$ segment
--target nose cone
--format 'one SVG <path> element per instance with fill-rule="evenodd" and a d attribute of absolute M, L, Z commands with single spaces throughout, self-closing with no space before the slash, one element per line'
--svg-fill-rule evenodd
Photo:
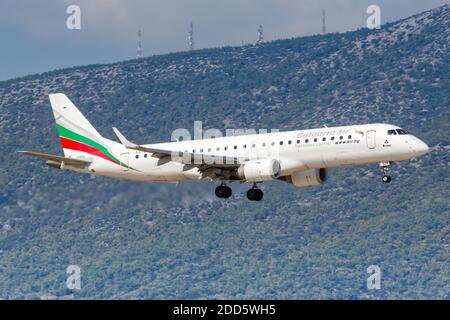
<path fill-rule="evenodd" d="M 430 150 L 429 146 L 421 140 L 417 139 L 417 140 L 414 145 L 414 152 L 415 156 L 420 156 L 425 154 L 429 152 Z"/>

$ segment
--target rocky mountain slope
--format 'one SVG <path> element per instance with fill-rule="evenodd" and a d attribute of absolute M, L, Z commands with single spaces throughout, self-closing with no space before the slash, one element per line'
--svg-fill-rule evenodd
<path fill-rule="evenodd" d="M 276 41 L 257 46 L 230 47 L 171 54 L 107 65 L 93 65 L 56 71 L 0 82 L 0 133 L 2 150 L 0 157 L 0 298 L 26 298 L 59 297 L 72 294 L 76 298 L 285 298 L 450 298 L 449 114 L 450 102 L 450 9 L 448 5 L 384 26 L 379 30 L 368 30 Z M 381 184 L 379 169 L 375 166 L 332 170 L 327 184 L 318 188 L 297 189 L 281 182 L 264 183 L 265 197 L 261 203 L 250 203 L 244 198 L 245 187 L 234 185 L 234 197 L 226 201 L 215 199 L 211 183 L 190 183 L 175 185 L 134 183 L 62 172 L 44 167 L 42 162 L 21 157 L 14 151 L 24 149 L 61 154 L 47 94 L 64 91 L 103 135 L 115 139 L 111 127 L 118 126 L 131 140 L 141 143 L 169 140 L 173 129 L 181 128 L 193 129 L 193 120 L 202 120 L 204 128 L 278 128 L 282 130 L 376 122 L 394 123 L 408 129 L 432 146 L 432 153 L 413 161 L 398 163 L 392 168 L 393 182 L 388 185 Z M 71 264 L 81 266 L 82 289 L 74 292 L 66 288 L 66 267 Z M 381 290 L 367 290 L 367 267 L 377 264 L 382 272 Z"/>

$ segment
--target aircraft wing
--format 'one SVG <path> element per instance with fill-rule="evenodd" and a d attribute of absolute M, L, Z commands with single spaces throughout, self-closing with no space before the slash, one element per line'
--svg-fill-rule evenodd
<path fill-rule="evenodd" d="M 67 165 L 82 166 L 87 166 L 92 162 L 90 161 L 77 159 L 47 154 L 28 151 L 17 151 L 17 152 L 27 156 L 39 158 L 44 159 L 50 161 L 57 162 L 61 163 L 62 162 Z"/>
<path fill-rule="evenodd" d="M 136 150 L 144 152 L 151 153 L 155 157 L 160 158 L 167 157 L 167 156 L 171 157 L 171 161 L 180 162 L 186 164 L 192 164 L 202 166 L 206 165 L 220 168 L 231 167 L 236 167 L 248 159 L 236 157 L 230 157 L 218 155 L 208 155 L 195 153 L 160 149 L 158 148 L 151 148 L 135 144 L 126 139 L 120 132 L 118 129 L 113 127 L 113 130 L 119 139 L 122 144 L 128 149 Z"/>

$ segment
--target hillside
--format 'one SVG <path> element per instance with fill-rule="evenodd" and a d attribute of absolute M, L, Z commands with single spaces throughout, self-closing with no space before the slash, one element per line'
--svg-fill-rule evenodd
<path fill-rule="evenodd" d="M 450 106 L 450 9 L 448 5 L 384 26 L 379 30 L 367 30 L 275 41 L 258 46 L 230 47 L 164 55 L 106 65 L 93 65 L 61 70 L 0 82 L 0 132 L 2 148 L 0 155 L 0 297 L 37 299 L 49 295 L 56 298 L 73 293 L 75 298 L 193 298 L 332 299 L 349 298 L 450 298 L 449 110 Z M 62 172 L 44 167 L 43 162 L 19 156 L 15 151 L 22 149 L 62 154 L 47 94 L 65 92 L 103 136 L 115 139 L 111 126 L 117 126 L 132 141 L 147 143 L 169 140 L 173 129 L 186 128 L 193 131 L 193 120 L 202 120 L 205 128 L 278 128 L 282 130 L 376 122 L 394 123 L 409 130 L 432 146 L 433 152 L 416 160 L 398 163 L 392 167 L 393 182 L 387 185 L 381 183 L 379 169 L 375 166 L 332 170 L 327 184 L 322 187 L 299 189 L 280 182 L 264 183 L 265 197 L 259 204 L 245 200 L 245 186 L 233 185 L 234 195 L 227 201 L 214 198 L 213 183 L 143 184 Z M 74 292 L 66 289 L 66 268 L 71 263 L 82 268 L 82 290 Z M 366 288 L 367 266 L 379 265 L 382 272 L 382 290 L 371 291 Z"/>

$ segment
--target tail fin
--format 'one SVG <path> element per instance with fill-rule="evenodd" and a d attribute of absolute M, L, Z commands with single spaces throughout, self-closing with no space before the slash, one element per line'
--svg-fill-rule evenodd
<path fill-rule="evenodd" d="M 56 94 L 50 94 L 49 97 L 56 123 L 56 125 L 60 138 L 65 156 L 70 156 L 80 152 L 90 152 L 85 150 L 103 148 L 104 143 L 102 137 L 69 99 L 65 94 L 58 93 Z"/>

